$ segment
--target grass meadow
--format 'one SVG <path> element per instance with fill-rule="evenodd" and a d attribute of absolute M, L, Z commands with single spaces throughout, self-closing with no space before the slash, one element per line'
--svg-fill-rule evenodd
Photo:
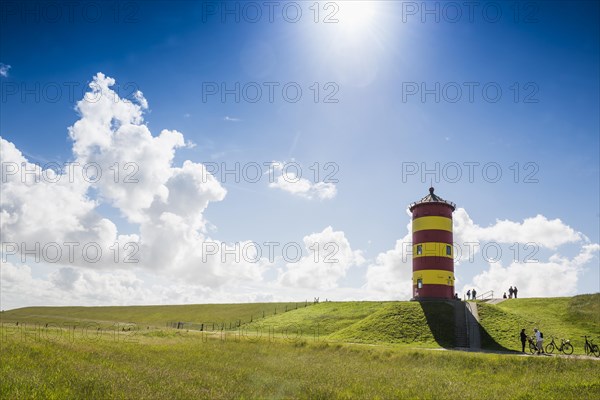
<path fill-rule="evenodd" d="M 28 398 L 60 399 L 69 398 L 205 398 L 218 399 L 243 398 L 332 398 L 347 399 L 370 398 L 471 399 L 563 399 L 568 398 L 591 399 L 600 397 L 600 362 L 595 360 L 553 357 L 487 354 L 437 350 L 414 349 L 407 345 L 369 345 L 330 343 L 321 339 L 303 339 L 287 340 L 277 337 L 247 337 L 231 334 L 224 336 L 172 330 L 153 330 L 136 332 L 108 331 L 99 333 L 27 326 L 20 328 L 4 326 L 2 330 L 0 394 L 3 399 Z"/>
<path fill-rule="evenodd" d="M 106 399 L 159 399 L 170 398 L 251 399 L 309 398 L 317 399 L 600 399 L 600 358 L 581 357 L 583 347 L 579 335 L 599 336 L 600 294 L 566 298 L 509 300 L 497 305 L 479 303 L 483 349 L 519 350 L 518 333 L 521 328 L 539 327 L 548 339 L 551 335 L 573 339 L 575 356 L 539 356 L 510 353 L 452 351 L 454 328 L 453 308 L 446 303 L 384 302 L 272 303 L 125 307 L 30 307 L 0 313 L 0 399 Z M 181 330 L 167 326 L 169 321 L 186 322 Z"/>
<path fill-rule="evenodd" d="M 483 330 L 482 345 L 492 349 L 499 345 L 507 349 L 520 350 L 520 343 L 518 339 L 518 334 L 522 328 L 525 328 L 528 335 L 532 335 L 534 326 L 543 331 L 545 344 L 549 343 L 553 335 L 556 342 L 560 344 L 560 338 L 569 339 L 574 346 L 576 354 L 582 354 L 584 346 L 583 334 L 594 339 L 597 344 L 600 336 L 600 294 L 559 298 L 545 298 L 511 299 L 495 305 L 479 303 L 478 308 Z"/>

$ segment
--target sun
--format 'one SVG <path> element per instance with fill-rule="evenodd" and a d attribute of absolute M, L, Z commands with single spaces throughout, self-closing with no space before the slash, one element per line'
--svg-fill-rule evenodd
<path fill-rule="evenodd" d="M 347 32 L 356 33 L 360 33 L 370 28 L 375 18 L 376 10 L 376 1 L 351 0 L 339 2 L 339 22 L 341 27 Z"/>

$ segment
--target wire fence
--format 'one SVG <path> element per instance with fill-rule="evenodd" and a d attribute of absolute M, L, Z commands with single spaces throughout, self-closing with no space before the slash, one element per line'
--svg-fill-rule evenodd
<path fill-rule="evenodd" d="M 278 307 L 276 306 L 272 309 L 266 309 L 256 314 L 251 314 L 248 320 L 239 319 L 224 321 L 196 322 L 172 321 L 166 322 L 166 327 L 175 329 L 179 329 L 203 331 L 214 331 L 235 330 L 246 324 L 258 321 L 267 317 L 310 306 L 311 305 L 319 303 L 319 298 L 315 298 L 312 302 L 296 303 L 293 305 L 287 305 Z"/>

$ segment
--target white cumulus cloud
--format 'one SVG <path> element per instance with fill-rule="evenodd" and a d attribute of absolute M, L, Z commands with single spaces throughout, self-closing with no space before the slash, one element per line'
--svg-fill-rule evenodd
<path fill-rule="evenodd" d="M 318 289 L 330 289 L 338 287 L 339 281 L 346 276 L 348 269 L 361 264 L 365 261 L 360 251 L 352 249 L 343 231 L 334 231 L 330 225 L 321 232 L 314 233 L 303 238 L 304 246 L 308 254 L 304 256 L 297 262 L 286 263 L 286 269 L 279 277 L 279 283 L 284 286 L 300 287 Z"/>
<path fill-rule="evenodd" d="M 297 196 L 309 199 L 317 199 L 324 200 L 333 199 L 337 194 L 337 188 L 335 184 L 331 182 L 324 182 L 322 181 L 314 183 L 305 178 L 299 176 L 296 172 L 287 170 L 283 167 L 285 163 L 274 161 L 270 170 L 273 181 L 269 183 L 269 187 L 279 189 Z"/>
<path fill-rule="evenodd" d="M 4 77 L 8 77 L 8 72 L 11 67 L 11 65 L 3 64 L 5 63 L 0 63 L 0 76 Z"/>
<path fill-rule="evenodd" d="M 593 259 L 600 246 L 589 242 L 586 237 L 558 219 L 549 220 L 543 215 L 527 218 L 522 222 L 506 220 L 499 220 L 487 227 L 481 227 L 472 220 L 465 209 L 459 208 L 454 212 L 453 219 L 454 243 L 462 248 L 462 253 L 455 263 L 455 272 L 457 276 L 456 286 L 464 289 L 460 293 L 475 287 L 479 292 L 493 290 L 497 298 L 511 286 L 515 284 L 526 297 L 538 296 L 549 296 L 572 295 L 576 293 L 577 284 L 583 270 Z M 406 236 L 396 242 L 395 248 L 379 254 L 374 262 L 367 267 L 365 288 L 372 292 L 380 293 L 380 298 L 409 299 L 412 295 L 412 245 L 411 223 L 408 223 Z M 500 260 L 482 257 L 476 258 L 474 264 L 468 253 L 469 247 L 475 255 L 480 252 L 483 245 L 489 243 L 511 245 L 516 243 L 523 246 L 529 243 L 536 249 L 547 249 L 553 252 L 547 259 L 526 263 L 524 259 L 512 261 L 507 267 L 503 267 Z M 475 267 L 481 269 L 470 282 L 461 285 L 461 269 L 467 262 L 469 267 Z M 561 256 L 556 250 L 568 243 L 579 247 L 579 254 L 571 259 Z"/>
<path fill-rule="evenodd" d="M 144 110 L 149 107 L 141 91 L 136 93 L 134 102 L 122 98 L 111 88 L 116 84 L 114 79 L 98 73 L 90 84 L 90 90 L 76 106 L 80 117 L 69 129 L 74 158 L 67 171 L 57 173 L 31 164 L 12 143 L 0 138 L 2 161 L 2 195 L 0 201 L 2 241 L 19 245 L 3 249 L 4 254 L 23 261 L 23 250 L 40 248 L 41 261 L 29 256 L 24 262 L 50 262 L 56 266 L 125 269 L 136 267 L 163 275 L 186 279 L 200 286 L 215 287 L 234 281 L 260 281 L 268 263 L 262 259 L 255 262 L 223 260 L 221 256 L 222 242 L 207 236 L 203 214 L 210 203 L 223 200 L 227 192 L 202 164 L 187 160 L 177 167 L 173 161 L 176 150 L 186 145 L 182 133 L 165 129 L 157 136 L 153 135 L 144 121 Z M 115 223 L 102 215 L 98 208 L 103 204 L 111 205 L 138 230 L 133 234 L 120 235 Z M 71 287 L 68 278 L 76 277 L 71 269 L 51 278 L 64 287 Z M 81 248 L 92 244 L 104 256 L 99 260 L 86 258 Z M 204 244 L 208 242 L 216 243 L 219 251 L 206 258 Z M 63 255 L 57 258 L 50 252 L 51 261 L 44 257 L 44 250 L 58 251 Z M 65 243 L 77 242 L 73 257 Z M 124 264 L 124 257 L 133 263 Z M 24 168 L 31 173 L 22 175 Z"/>
<path fill-rule="evenodd" d="M 507 292 L 510 286 L 516 286 L 521 294 L 530 297 L 571 296 L 577 294 L 577 283 L 585 265 L 591 261 L 600 248 L 599 244 L 585 244 L 581 246 L 579 254 L 572 258 L 563 257 L 557 254 L 552 255 L 547 261 L 534 263 L 514 262 L 504 268 L 499 262 L 490 263 L 489 268 L 473 278 L 472 284 L 465 286 L 464 290 L 475 286 L 478 290 L 493 290 L 496 297 L 501 297 L 503 292 Z"/>

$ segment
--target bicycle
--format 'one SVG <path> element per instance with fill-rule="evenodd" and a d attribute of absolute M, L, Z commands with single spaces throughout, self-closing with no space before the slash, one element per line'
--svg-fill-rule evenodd
<path fill-rule="evenodd" d="M 538 350 L 536 342 L 534 337 L 528 337 L 529 349 L 531 354 L 533 354 L 537 352 Z"/>
<path fill-rule="evenodd" d="M 589 340 L 588 342 L 587 336 L 582 336 L 585 340 L 584 348 L 586 356 L 587 355 L 591 353 L 595 355 L 596 357 L 600 357 L 600 349 L 598 345 L 594 344 L 593 343 L 593 339 Z"/>
<path fill-rule="evenodd" d="M 550 354 L 554 352 L 555 347 L 558 351 L 562 352 L 567 355 L 571 355 L 572 354 L 574 349 L 572 345 L 569 340 L 561 339 L 561 343 L 559 347 L 554 341 L 554 337 L 552 337 L 552 341 L 545 347 L 545 351 Z"/>

